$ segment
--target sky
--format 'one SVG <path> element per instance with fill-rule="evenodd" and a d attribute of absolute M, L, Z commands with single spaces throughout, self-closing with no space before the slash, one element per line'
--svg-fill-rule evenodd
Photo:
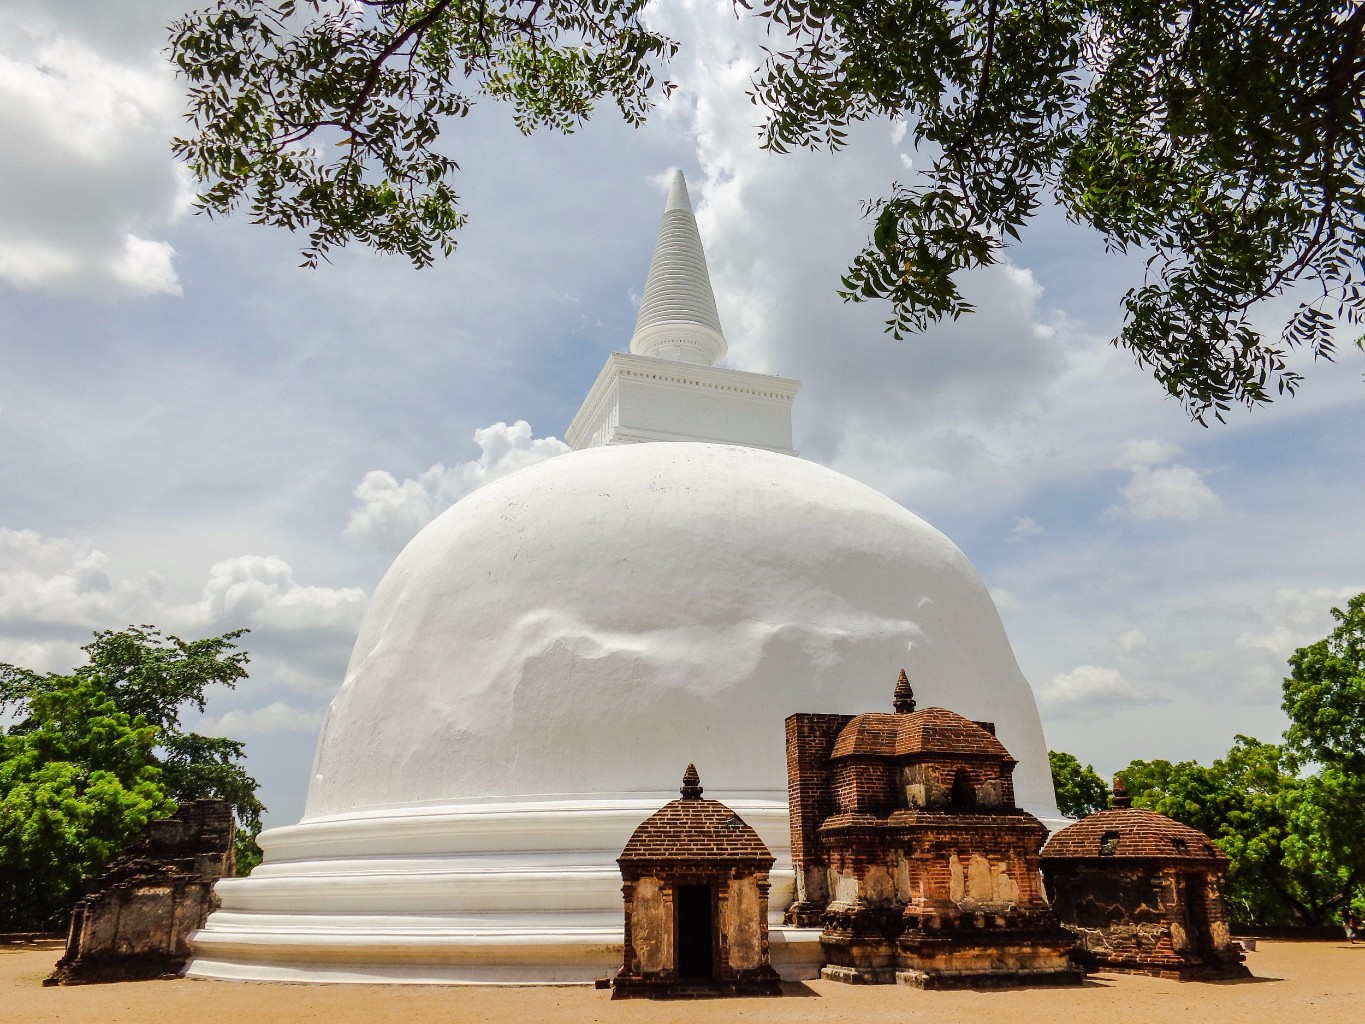
<path fill-rule="evenodd" d="M 965 285 L 979 312 L 899 343 L 882 333 L 886 309 L 840 302 L 837 277 L 866 238 L 858 203 L 912 177 L 917 159 L 902 122 L 861 124 L 843 154 L 768 155 L 757 148 L 757 112 L 745 95 L 762 31 L 712 0 L 661 0 L 646 16 L 684 44 L 667 76 L 679 86 L 638 131 L 606 109 L 574 135 L 520 136 L 507 109 L 486 98 L 442 137 L 462 167 L 455 184 L 469 219 L 454 256 L 419 272 L 400 259 L 347 249 L 316 272 L 298 268 L 303 239 L 235 217 L 213 220 L 192 214 L 193 186 L 168 150 L 183 115 L 183 92 L 160 51 L 184 0 L 9 0 L 0 31 L 0 438 L 0 660 L 50 672 L 70 670 L 94 631 L 150 622 L 188 639 L 249 626 L 252 677 L 185 720 L 186 726 L 243 740 L 273 826 L 299 819 L 320 717 L 340 682 L 368 597 L 402 545 L 431 518 L 482 483 L 564 451 L 563 433 L 609 352 L 627 348 L 672 168 L 686 172 L 730 350 L 725 365 L 800 379 L 793 426 L 801 454 L 880 489 L 945 532 L 968 554 L 990 588 L 1040 708 L 1048 741 L 1108 775 L 1135 758 L 1212 761 L 1241 733 L 1274 741 L 1286 725 L 1278 705 L 1288 655 L 1331 631 L 1330 608 L 1365 588 L 1360 509 L 1365 471 L 1365 357 L 1344 338 L 1338 363 L 1296 359 L 1307 380 L 1297 396 L 1204 429 L 1109 340 L 1120 327 L 1119 298 L 1142 274 L 1138 261 L 1106 253 L 1097 235 L 1046 209 L 1001 266 L 973 274 Z M 1272 334 L 1285 307 L 1262 313 Z"/>

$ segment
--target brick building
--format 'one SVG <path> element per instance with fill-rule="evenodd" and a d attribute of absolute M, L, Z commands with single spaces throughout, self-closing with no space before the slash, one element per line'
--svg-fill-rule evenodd
<path fill-rule="evenodd" d="M 1228 858 L 1204 833 L 1152 811 L 1133 808 L 1121 780 L 1116 778 L 1112 808 L 1091 815 L 1057 832 L 1043 850 L 1042 869 L 1048 891 L 1064 925 L 1078 936 L 1077 958 L 1090 969 L 1114 970 L 1182 979 L 1249 977 L 1241 951 L 1231 940 L 1222 892 Z"/>
<path fill-rule="evenodd" d="M 941 707 L 918 711 L 904 671 L 896 685 L 893 714 L 795 714 L 786 720 L 793 863 L 796 871 L 796 900 L 787 912 L 788 924 L 823 925 L 821 943 L 827 963 L 821 975 L 836 980 L 941 987 L 1079 983 L 1084 976 L 1067 958 L 1074 941 L 1048 905 L 1040 885 L 1039 854 L 1048 831 L 1034 816 L 1016 807 L 1012 775 L 1016 763 L 988 723 L 973 722 Z"/>
<path fill-rule="evenodd" d="M 613 982 L 613 998 L 635 996 L 676 996 L 715 994 L 780 994 L 778 974 L 771 965 L 768 936 L 769 874 L 775 859 L 755 831 L 722 802 L 704 799 L 697 770 L 689 764 L 680 790 L 681 798 L 670 802 L 636 828 L 618 860 L 623 879 L 625 919 L 623 964 Z"/>

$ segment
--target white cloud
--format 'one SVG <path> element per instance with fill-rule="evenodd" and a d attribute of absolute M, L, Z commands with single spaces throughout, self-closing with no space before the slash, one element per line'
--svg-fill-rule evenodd
<path fill-rule="evenodd" d="M 1134 471 L 1132 478 L 1122 491 L 1127 505 L 1120 510 L 1135 519 L 1146 520 L 1159 518 L 1200 519 L 1216 514 L 1221 508 L 1221 502 L 1196 471 L 1186 466 L 1174 465 L 1152 468 L 1140 467 Z"/>
<path fill-rule="evenodd" d="M 503 421 L 474 430 L 473 440 L 482 451 L 477 458 L 448 468 L 438 462 L 415 478 L 399 479 L 384 469 L 367 473 L 353 493 L 360 503 L 352 512 L 344 533 L 385 546 L 399 546 L 448 507 L 482 485 L 570 450 L 567 444 L 553 437 L 535 438 L 528 422 L 520 419 L 510 426 Z"/>
<path fill-rule="evenodd" d="M 1148 642 L 1147 636 L 1139 629 L 1127 629 L 1117 637 L 1117 645 L 1120 651 L 1127 653 L 1138 650 L 1146 646 Z"/>
<path fill-rule="evenodd" d="M 6 622 L 19 621 L 96 628 L 136 621 L 158 605 L 163 589 L 161 578 L 154 573 L 119 579 L 111 578 L 106 569 L 107 558 L 89 540 L 45 537 L 33 531 L 0 528 L 0 628 Z"/>
<path fill-rule="evenodd" d="M 1136 519 L 1145 520 L 1160 518 L 1193 519 L 1207 518 L 1222 509 L 1220 501 L 1195 470 L 1185 466 L 1175 465 L 1155 468 L 1138 468 L 1122 491 L 1127 503 L 1122 511 Z"/>
<path fill-rule="evenodd" d="M 1164 698 L 1136 687 L 1117 670 L 1086 663 L 1066 673 L 1057 674 L 1037 692 L 1040 709 L 1058 716 L 1091 717 L 1110 712 L 1122 707 L 1140 704 L 1165 703 Z"/>
<path fill-rule="evenodd" d="M 1122 447 L 1114 465 L 1131 473 L 1130 479 L 1121 492 L 1126 503 L 1109 507 L 1106 514 L 1141 520 L 1166 518 L 1192 520 L 1208 518 L 1221 511 L 1222 503 L 1194 469 L 1180 464 L 1165 465 L 1181 452 L 1180 447 L 1158 440 L 1150 439 L 1126 442 Z"/>
<path fill-rule="evenodd" d="M 187 180 L 169 152 L 168 140 L 178 128 L 182 98 L 169 65 L 152 47 L 130 51 L 119 45 L 119 37 L 98 32 L 98 24 L 117 19 L 150 25 L 163 14 L 154 5 L 114 11 L 86 11 L 96 24 L 82 30 L 31 6 L 7 19 L 9 32 L 0 35 L 0 175 L 0 278 L 18 287 L 78 295 L 137 296 L 180 292 L 170 244 L 147 236 L 187 212 L 190 198 Z"/>
<path fill-rule="evenodd" d="M 1116 468 L 1133 471 L 1169 462 L 1182 452 L 1180 446 L 1156 439 L 1130 440 L 1121 446 L 1119 454 L 1114 463 Z"/>
<path fill-rule="evenodd" d="M 246 626 L 253 631 L 242 643 L 253 655 L 252 681 L 244 686 L 283 687 L 312 694 L 335 690 L 368 599 L 360 587 L 333 587 L 299 584 L 289 563 L 276 556 L 243 555 L 214 563 L 197 600 L 185 600 L 155 574 L 116 575 L 108 570 L 109 559 L 88 541 L 44 536 L 34 531 L 0 529 L 0 660 L 42 671 L 64 672 L 85 661 L 79 647 L 89 642 L 93 631 L 149 622 L 182 636 L 215 634 Z"/>
<path fill-rule="evenodd" d="M 107 558 L 87 540 L 45 537 L 33 531 L 0 528 L 0 661 L 46 672 L 66 671 L 82 660 L 80 645 L 89 642 L 92 630 L 144 620 L 157 606 L 161 580 L 152 573 L 128 579 L 112 579 L 106 571 Z"/>
<path fill-rule="evenodd" d="M 1045 531 L 1034 519 L 1028 516 L 1019 516 L 1015 519 L 1008 538 L 1013 541 L 1022 541 L 1042 535 Z"/>
<path fill-rule="evenodd" d="M 1294 651 L 1324 638 L 1331 629 L 1328 609 L 1344 607 L 1351 597 L 1362 591 L 1361 587 L 1341 588 L 1279 588 L 1274 595 L 1274 608 L 1264 614 L 1263 621 L 1256 628 L 1243 631 L 1235 640 L 1235 645 L 1242 650 L 1265 652 L 1280 662 L 1285 662 Z"/>
<path fill-rule="evenodd" d="M 258 735 L 289 732 L 311 732 L 317 730 L 323 720 L 323 711 L 316 709 L 296 708 L 278 700 L 267 705 L 250 710 L 232 709 L 217 717 L 206 716 L 198 723 L 192 725 L 193 730 L 204 735 L 236 738 Z"/>
<path fill-rule="evenodd" d="M 186 611 L 189 619 L 204 626 L 230 626 L 235 624 L 286 632 L 340 630 L 352 635 L 358 627 L 368 599 L 359 587 L 337 588 L 301 585 L 295 581 L 292 566 L 277 556 L 243 555 L 216 563 L 212 567 L 200 601 Z"/>

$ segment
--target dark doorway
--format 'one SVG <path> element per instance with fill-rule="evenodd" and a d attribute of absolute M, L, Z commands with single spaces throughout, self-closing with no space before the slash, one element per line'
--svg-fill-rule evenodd
<path fill-rule="evenodd" d="M 1206 898 L 1206 883 L 1204 878 L 1198 875 L 1185 875 L 1183 879 L 1183 893 L 1189 929 L 1189 939 L 1191 950 L 1206 959 L 1213 951 L 1212 937 Z"/>
<path fill-rule="evenodd" d="M 969 774 L 966 770 L 959 768 L 955 774 L 951 789 L 951 806 L 956 809 L 973 809 L 976 804 L 976 791 Z"/>
<path fill-rule="evenodd" d="M 713 978 L 713 916 L 711 887 L 703 885 L 684 885 L 677 888 L 678 938 L 678 969 L 680 978 Z"/>

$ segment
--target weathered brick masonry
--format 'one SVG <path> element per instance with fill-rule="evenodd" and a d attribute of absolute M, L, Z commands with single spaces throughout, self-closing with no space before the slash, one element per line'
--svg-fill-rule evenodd
<path fill-rule="evenodd" d="M 145 979 L 179 975 L 190 955 L 189 935 L 201 926 L 214 904 L 213 883 L 234 871 L 233 841 L 236 826 L 230 805 L 217 799 L 184 802 L 172 817 L 152 822 L 147 838 L 133 844 L 104 872 L 94 892 L 77 904 L 72 913 L 66 952 L 45 984 L 62 985 Z"/>
<path fill-rule="evenodd" d="M 988 723 L 975 723 L 941 707 L 917 711 L 908 680 L 902 671 L 895 693 L 895 713 L 852 716 L 797 714 L 786 720 L 792 842 L 797 891 L 786 920 L 797 925 L 823 924 L 824 977 L 851 982 L 898 982 L 929 987 L 1078 983 L 1084 975 L 1067 958 L 1075 939 L 1061 928 L 1039 885 L 1039 854 L 1048 831 L 1036 818 L 1015 806 L 1012 772 L 1016 763 Z"/>
<path fill-rule="evenodd" d="M 779 978 L 770 961 L 768 926 L 769 875 L 775 859 L 755 831 L 724 803 L 704 799 L 695 766 L 688 765 L 678 799 L 667 804 L 637 828 L 617 861 L 622 874 L 625 918 L 623 965 L 613 980 L 613 998 L 635 996 L 668 997 L 720 994 L 780 995 Z"/>
<path fill-rule="evenodd" d="M 1087 817 L 1055 834 L 1043 851 L 1042 868 L 1048 890 L 1063 924 L 1079 938 L 1078 959 L 1092 969 L 1115 970 L 1183 979 L 1249 977 L 1242 953 L 1230 937 L 1222 891 L 1228 858 L 1204 833 L 1155 812 L 1133 808 L 1120 780 L 1115 780 L 1114 807 Z"/>

